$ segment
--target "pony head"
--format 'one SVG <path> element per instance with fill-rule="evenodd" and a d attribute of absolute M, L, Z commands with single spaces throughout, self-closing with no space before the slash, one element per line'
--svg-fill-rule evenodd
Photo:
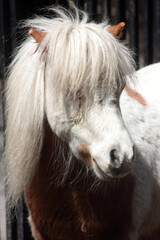
<path fill-rule="evenodd" d="M 92 22 L 88 23 L 88 18 L 86 13 L 80 12 L 75 8 L 75 16 L 59 8 L 60 9 L 51 9 L 59 15 L 55 19 L 40 17 L 33 19 L 27 21 L 26 25 L 36 30 L 30 31 L 31 36 L 19 47 L 19 51 L 12 63 L 10 67 L 9 76 L 6 88 L 7 108 L 6 146 L 5 155 L 9 186 L 12 195 L 17 195 L 26 188 L 32 177 L 39 159 L 43 142 L 43 126 L 44 118 L 46 118 L 52 130 L 61 140 L 66 142 L 70 148 L 77 161 L 83 161 L 94 173 L 96 177 L 104 180 L 111 178 L 121 178 L 128 174 L 132 166 L 134 153 L 132 140 L 126 128 L 122 118 L 119 103 L 119 97 L 128 80 L 132 78 L 134 70 L 134 62 L 128 49 L 112 35 L 119 35 L 119 32 L 124 26 L 114 29 L 106 22 L 99 24 Z"/>

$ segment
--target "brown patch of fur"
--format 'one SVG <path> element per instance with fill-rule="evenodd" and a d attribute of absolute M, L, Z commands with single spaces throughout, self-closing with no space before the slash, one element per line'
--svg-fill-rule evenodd
<path fill-rule="evenodd" d="M 79 147 L 79 154 L 82 159 L 89 165 L 92 165 L 92 155 L 89 147 L 85 144 L 80 144 Z"/>
<path fill-rule="evenodd" d="M 146 100 L 143 98 L 143 96 L 134 90 L 127 86 L 126 85 L 125 89 L 128 95 L 136 100 L 142 105 L 145 107 L 147 106 Z"/>
<path fill-rule="evenodd" d="M 132 203 L 134 188 L 134 178 L 130 175 L 115 182 L 103 182 L 104 186 L 105 192 L 100 190 L 96 192 L 89 192 L 88 189 L 89 189 L 93 179 L 85 181 L 78 182 L 71 184 L 64 183 L 63 187 L 57 187 L 55 180 L 60 172 L 63 172 L 63 168 L 60 155 L 58 160 L 53 164 L 59 150 L 55 151 L 55 137 L 48 126 L 46 130 L 46 135 L 41 158 L 34 177 L 26 193 L 26 202 L 32 218 L 31 224 L 33 229 L 33 233 L 36 240 L 39 240 L 38 235 L 39 233 L 43 240 L 123 240 L 127 240 L 130 231 L 133 231 L 132 222 Z"/>

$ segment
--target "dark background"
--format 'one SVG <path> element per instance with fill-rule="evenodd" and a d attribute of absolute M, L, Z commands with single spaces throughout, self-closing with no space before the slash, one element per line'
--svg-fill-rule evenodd
<path fill-rule="evenodd" d="M 91 20 L 93 19 L 98 22 L 108 18 L 111 24 L 116 24 L 123 20 L 126 24 L 126 25 L 122 39 L 127 42 L 129 47 L 135 52 L 135 57 L 137 64 L 137 69 L 152 63 L 160 61 L 160 0 L 74 0 L 75 4 L 80 8 L 88 11 Z M 40 8 L 47 6 L 59 4 L 69 9 L 69 5 L 67 0 L 30 0 L 0 0 L 0 79 L 2 88 L 3 90 L 5 75 L 5 71 L 6 67 L 10 61 L 12 52 L 21 39 L 21 34 L 17 27 L 19 25 L 19 21 L 31 17 L 34 13 L 40 14 Z M 7 240 L 31 240 L 30 231 L 28 227 L 26 210 L 22 198 L 19 202 L 17 210 L 17 218 L 11 218 L 8 214 L 7 219 Z M 45 13 L 45 10 L 41 11 Z M 5 118 L 4 120 L 4 126 L 5 124 Z"/>

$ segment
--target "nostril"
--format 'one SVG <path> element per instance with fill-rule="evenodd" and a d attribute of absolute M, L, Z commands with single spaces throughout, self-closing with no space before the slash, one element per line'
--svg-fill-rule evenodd
<path fill-rule="evenodd" d="M 110 152 L 111 163 L 116 167 L 119 167 L 120 163 L 120 158 L 119 151 L 116 149 L 112 149 Z"/>

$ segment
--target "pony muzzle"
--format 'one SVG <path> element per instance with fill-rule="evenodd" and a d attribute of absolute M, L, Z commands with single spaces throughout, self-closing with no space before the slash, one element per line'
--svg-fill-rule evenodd
<path fill-rule="evenodd" d="M 133 146 L 133 153 L 129 158 L 125 153 L 122 157 L 122 154 L 115 148 L 111 149 L 109 155 L 109 163 L 107 163 L 107 160 L 105 165 L 104 160 L 102 165 L 102 159 L 101 161 L 100 157 L 93 157 L 91 150 L 88 145 L 84 144 L 80 144 L 79 147 L 79 158 L 84 162 L 90 167 L 93 168 L 94 171 L 96 176 L 102 180 L 105 180 L 111 178 L 120 178 L 124 177 L 129 174 L 132 168 L 135 158 L 135 150 Z"/>
<path fill-rule="evenodd" d="M 103 166 L 100 161 L 96 160 L 96 158 L 93 158 L 95 172 L 98 177 L 100 177 L 100 179 L 105 180 L 109 178 L 122 178 L 126 176 L 130 173 L 134 163 L 135 159 L 135 150 L 133 146 L 133 152 L 132 156 L 128 157 L 127 156 L 125 153 L 123 156 L 123 158 L 120 153 L 117 149 L 112 149 L 110 152 L 109 160 L 109 164 L 106 164 L 106 167 L 103 162 Z"/>

